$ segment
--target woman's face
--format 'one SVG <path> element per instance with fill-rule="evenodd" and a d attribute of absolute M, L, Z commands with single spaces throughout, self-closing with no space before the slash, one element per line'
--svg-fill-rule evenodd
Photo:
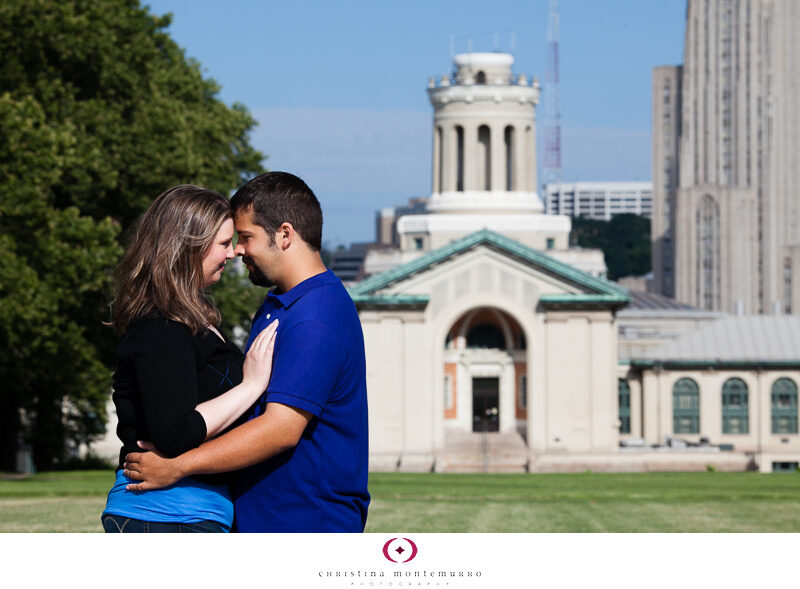
<path fill-rule="evenodd" d="M 232 241 L 234 232 L 234 221 L 230 218 L 225 220 L 216 235 L 211 245 L 203 257 L 202 264 L 203 270 L 204 286 L 207 287 L 219 281 L 221 277 L 226 261 L 235 257 Z"/>

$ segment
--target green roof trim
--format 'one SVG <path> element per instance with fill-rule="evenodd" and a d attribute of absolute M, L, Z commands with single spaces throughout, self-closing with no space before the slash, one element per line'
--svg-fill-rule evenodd
<path fill-rule="evenodd" d="M 543 304 L 557 304 L 608 303 L 618 303 L 625 304 L 631 299 L 626 295 L 614 295 L 576 294 L 553 294 L 549 295 L 542 295 L 539 301 Z"/>
<path fill-rule="evenodd" d="M 782 369 L 795 369 L 800 368 L 800 359 L 796 360 L 760 360 L 756 359 L 748 360 L 720 360 L 716 359 L 696 360 L 656 360 L 630 359 L 629 364 L 635 368 L 649 368 L 684 369 L 730 368 L 735 369 L 763 368 Z"/>
<path fill-rule="evenodd" d="M 423 308 L 428 304 L 430 297 L 427 295 L 363 295 L 353 294 L 351 290 L 351 297 L 357 307 L 361 308 L 366 307 L 384 307 L 388 306 L 397 307 L 419 307 Z"/>
<path fill-rule="evenodd" d="M 579 302 L 575 297 L 604 295 L 612 298 L 607 301 L 596 300 L 580 302 L 614 302 L 627 303 L 630 299 L 627 290 L 609 281 L 591 275 L 550 257 L 541 252 L 526 246 L 514 240 L 489 230 L 485 229 L 469 235 L 425 254 L 421 257 L 366 279 L 352 286 L 350 292 L 352 297 L 372 294 L 393 284 L 479 245 L 485 244 L 503 251 L 525 262 L 539 266 L 549 272 L 578 286 L 594 292 L 590 294 L 582 293 L 575 295 L 557 295 L 563 298 L 563 302 Z"/>

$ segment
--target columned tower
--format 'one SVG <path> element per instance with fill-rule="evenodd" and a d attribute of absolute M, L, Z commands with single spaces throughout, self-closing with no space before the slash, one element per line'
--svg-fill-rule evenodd
<path fill-rule="evenodd" d="M 400 250 L 428 251 L 482 229 L 495 231 L 536 249 L 567 250 L 571 224 L 568 216 L 544 215 L 544 206 L 537 193 L 536 160 L 536 122 L 535 109 L 539 99 L 539 81 L 512 73 L 513 56 L 505 53 L 467 53 L 454 55 L 454 72 L 437 80 L 430 78 L 427 92 L 434 110 L 433 127 L 433 186 L 424 213 L 401 216 L 396 222 Z"/>
<path fill-rule="evenodd" d="M 535 107 L 539 99 L 538 82 L 529 83 L 525 75 L 512 75 L 513 55 L 500 53 L 467 53 L 454 56 L 455 71 L 453 76 L 443 76 L 438 86 L 432 78 L 427 91 L 434 111 L 433 185 L 431 201 L 428 208 L 429 212 L 482 211 L 509 211 L 542 212 L 542 204 L 536 193 Z"/>

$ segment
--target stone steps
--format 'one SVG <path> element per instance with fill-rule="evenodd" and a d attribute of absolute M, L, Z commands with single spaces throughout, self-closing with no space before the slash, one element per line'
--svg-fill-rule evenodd
<path fill-rule="evenodd" d="M 463 472 L 522 473 L 527 472 L 528 456 L 528 449 L 522 437 L 516 433 L 490 433 L 448 432 L 445 437 L 445 447 L 443 459 L 443 467 L 446 472 Z"/>

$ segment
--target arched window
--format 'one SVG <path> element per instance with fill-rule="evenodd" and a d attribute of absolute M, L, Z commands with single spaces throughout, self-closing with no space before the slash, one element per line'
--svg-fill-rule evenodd
<path fill-rule="evenodd" d="M 673 385 L 673 433 L 680 434 L 694 434 L 699 433 L 699 389 L 697 384 L 692 378 L 681 378 Z"/>
<path fill-rule="evenodd" d="M 516 160 L 515 147 L 515 129 L 511 126 L 507 126 L 504 131 L 504 144 L 506 159 L 506 191 L 512 191 L 517 190 L 516 165 L 515 164 Z"/>
<path fill-rule="evenodd" d="M 784 312 L 787 314 L 791 314 L 792 310 L 792 276 L 791 259 L 787 257 L 784 261 Z"/>
<path fill-rule="evenodd" d="M 460 192 L 464 190 L 464 131 L 462 126 L 455 126 L 456 138 L 456 191 Z"/>
<path fill-rule="evenodd" d="M 467 335 L 467 348 L 476 349 L 486 349 L 490 348 L 497 349 L 506 349 L 505 339 L 502 330 L 496 325 L 487 323 L 483 323 L 475 326 L 470 329 Z"/>
<path fill-rule="evenodd" d="M 696 262 L 696 280 L 697 302 L 703 310 L 719 310 L 721 301 L 720 284 L 720 215 L 719 206 L 711 195 L 705 194 L 702 199 L 696 214 L 696 233 L 697 239 Z"/>
<path fill-rule="evenodd" d="M 487 84 L 486 83 L 486 75 L 484 71 L 479 71 L 476 76 L 476 84 L 483 85 Z"/>
<path fill-rule="evenodd" d="M 620 424 L 620 434 L 627 434 L 631 433 L 630 418 L 630 389 L 628 383 L 625 379 L 618 379 L 618 409 Z"/>
<path fill-rule="evenodd" d="M 730 378 L 723 384 L 722 393 L 722 433 L 727 434 L 747 434 L 749 430 L 748 395 L 748 389 L 746 383 L 742 380 L 738 378 Z"/>
<path fill-rule="evenodd" d="M 478 181 L 478 188 L 481 190 L 491 190 L 491 136 L 489 127 L 485 125 L 481 125 L 478 129 L 478 159 L 477 163 Z"/>
<path fill-rule="evenodd" d="M 771 392 L 771 417 L 772 425 L 771 430 L 772 434 L 798 434 L 798 391 L 797 386 L 794 381 L 788 378 L 780 378 L 772 385 Z"/>

